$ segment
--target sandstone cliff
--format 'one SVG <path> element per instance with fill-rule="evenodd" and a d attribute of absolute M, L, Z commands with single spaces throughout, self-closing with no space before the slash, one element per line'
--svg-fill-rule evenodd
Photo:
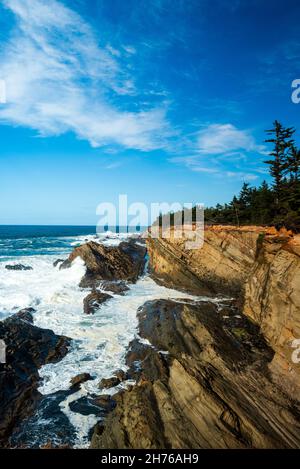
<path fill-rule="evenodd" d="M 267 366 L 273 355 L 257 327 L 246 318 L 237 315 L 235 309 L 223 303 L 216 304 L 209 302 L 184 302 L 159 300 L 146 303 L 139 311 L 139 334 L 151 342 L 152 346 L 133 341 L 127 356 L 127 362 L 138 384 L 130 389 L 119 393 L 115 398 L 117 406 L 105 421 L 105 427 L 97 425 L 92 441 L 92 448 L 285 448 L 297 448 L 300 443 L 300 433 L 299 408 L 288 399 L 271 381 Z"/>
<path fill-rule="evenodd" d="M 276 352 L 270 368 L 275 378 L 294 399 L 300 396 L 300 365 L 292 360 L 294 340 L 300 339 L 300 235 L 292 236 L 287 232 L 277 233 L 275 229 L 256 227 L 233 228 L 229 227 L 212 227 L 205 230 L 204 243 L 203 248 L 187 251 L 185 247 L 185 240 L 172 237 L 168 239 L 148 239 L 148 248 L 150 259 L 150 267 L 155 278 L 168 285 L 193 291 L 198 289 L 198 293 L 209 291 L 214 294 L 222 293 L 238 298 L 244 313 L 260 326 L 261 330 L 269 344 Z"/>
<path fill-rule="evenodd" d="M 93 448 L 297 448 L 300 444 L 300 407 L 299 402 L 300 364 L 292 361 L 293 340 L 300 338 L 299 322 L 300 318 L 300 276 L 299 237 L 258 227 L 233 228 L 229 227 L 213 227 L 206 230 L 203 248 L 187 251 L 184 239 L 177 239 L 172 235 L 170 239 L 148 239 L 149 263 L 153 278 L 162 284 L 206 296 L 201 300 L 166 301 L 162 300 L 146 303 L 139 311 L 139 335 L 149 341 L 151 345 L 135 340 L 130 346 L 127 357 L 130 375 L 138 384 L 116 396 L 116 408 L 111 412 L 104 425 L 100 424 L 96 427 L 92 441 Z"/>
<path fill-rule="evenodd" d="M 205 229 L 204 243 L 202 247 L 198 249 L 186 250 L 186 238 L 175 239 L 173 231 L 169 239 L 160 238 L 156 239 L 149 237 L 147 241 L 147 245 L 150 258 L 150 268 L 158 281 L 182 290 L 192 291 L 198 294 L 202 293 L 211 295 L 222 294 L 240 296 L 244 288 L 244 283 L 255 261 L 260 230 L 216 229 Z"/>

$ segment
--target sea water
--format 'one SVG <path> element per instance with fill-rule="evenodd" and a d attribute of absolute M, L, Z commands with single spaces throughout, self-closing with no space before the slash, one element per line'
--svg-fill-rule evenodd
<path fill-rule="evenodd" d="M 161 299 L 182 298 L 197 299 L 189 295 L 157 285 L 147 274 L 147 268 L 136 284 L 130 286 L 124 296 L 115 295 L 99 307 L 94 315 L 84 315 L 83 310 L 83 301 L 90 290 L 79 288 L 80 281 L 85 272 L 84 262 L 79 258 L 74 261 L 70 269 L 60 270 L 52 265 L 57 258 L 65 259 L 74 247 L 90 240 L 110 245 L 116 245 L 130 235 L 126 233 L 107 233 L 97 237 L 94 227 L 0 227 L 0 321 L 24 308 L 31 307 L 35 309 L 34 324 L 39 327 L 53 330 L 57 334 L 68 336 L 72 341 L 68 354 L 58 363 L 45 365 L 39 370 L 40 378 L 39 390 L 44 397 L 36 413 L 22 425 L 20 431 L 15 440 L 15 445 L 37 446 L 48 443 L 78 447 L 88 447 L 91 429 L 101 417 L 101 413 L 92 403 L 92 398 L 101 393 L 98 387 L 99 381 L 103 378 L 109 378 L 118 369 L 126 370 L 125 358 L 129 343 L 138 336 L 137 309 L 148 300 Z M 90 373 L 93 379 L 82 384 L 77 392 L 70 391 L 70 379 L 82 372 Z M 21 264 L 31 267 L 33 270 L 5 270 L 7 264 Z M 114 388 L 104 392 L 114 394 L 119 388 Z M 127 382 L 119 386 L 127 386 Z"/>

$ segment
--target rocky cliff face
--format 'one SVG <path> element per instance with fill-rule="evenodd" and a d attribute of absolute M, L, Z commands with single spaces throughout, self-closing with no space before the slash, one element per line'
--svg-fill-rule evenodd
<path fill-rule="evenodd" d="M 109 416 L 104 427 L 100 425 L 96 428 L 92 441 L 92 448 L 299 448 L 300 440 L 299 408 L 288 399 L 271 381 L 268 370 L 268 363 L 273 358 L 273 353 L 256 326 L 245 317 L 239 316 L 229 303 L 196 302 L 159 300 L 146 303 L 139 311 L 139 334 L 151 342 L 152 346 L 133 342 L 127 356 L 130 371 L 137 380 L 137 385 L 130 389 L 119 393 L 115 398 L 117 406 Z"/>
<path fill-rule="evenodd" d="M 223 293 L 238 298 L 244 313 L 259 325 L 267 341 L 276 353 L 269 367 L 278 383 L 285 386 L 285 390 L 294 398 L 298 398 L 300 389 L 300 364 L 293 361 L 292 357 L 294 340 L 300 339 L 300 236 L 292 236 L 288 233 L 278 233 L 273 229 L 269 230 L 257 227 L 247 227 L 240 229 L 229 227 L 212 227 L 205 230 L 204 245 L 199 249 L 186 251 L 184 239 L 149 239 L 148 244 L 150 259 L 150 266 L 153 276 L 166 284 L 195 291 L 199 285 L 198 294 L 201 293 L 203 285 L 213 294 Z M 190 276 L 194 281 L 189 281 Z"/>
<path fill-rule="evenodd" d="M 173 232 L 170 239 L 159 238 L 155 239 L 149 238 L 147 244 L 150 257 L 150 267 L 156 280 L 179 289 L 211 295 L 222 294 L 239 296 L 243 293 L 245 281 L 255 261 L 260 230 L 239 230 L 214 228 L 206 230 L 203 247 L 199 249 L 186 250 L 186 238 L 176 239 Z"/>
<path fill-rule="evenodd" d="M 200 300 L 159 300 L 146 303 L 138 312 L 140 336 L 148 340 L 151 345 L 135 340 L 130 346 L 127 357 L 130 376 L 138 381 L 135 386 L 119 393 L 115 398 L 116 406 L 104 424 L 96 427 L 92 441 L 93 448 L 297 448 L 300 444 L 300 406 L 299 402 L 300 364 L 292 361 L 293 340 L 300 338 L 300 276 L 299 237 L 262 228 L 250 227 L 241 229 L 214 227 L 206 230 L 203 248 L 187 251 L 184 239 L 153 239 L 147 240 L 152 276 L 162 284 L 206 296 Z"/>
<path fill-rule="evenodd" d="M 263 334 L 276 352 L 270 367 L 274 379 L 283 386 L 292 397 L 296 399 L 300 397 L 300 353 L 299 360 L 296 348 L 300 349 L 300 342 L 296 342 L 300 337 L 300 235 L 288 240 L 277 236 L 271 236 L 265 235 L 257 259 L 249 273 L 245 287 L 245 298 L 244 313 L 259 325 Z"/>

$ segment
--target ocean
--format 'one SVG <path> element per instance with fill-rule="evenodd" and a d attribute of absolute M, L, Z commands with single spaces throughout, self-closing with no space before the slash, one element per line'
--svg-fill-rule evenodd
<path fill-rule="evenodd" d="M 101 418 L 99 411 L 93 404 L 93 399 L 99 392 L 98 384 L 101 379 L 111 377 L 114 371 L 121 369 L 126 370 L 125 358 L 129 343 L 138 336 L 137 309 L 147 301 L 162 298 L 195 298 L 189 295 L 157 285 L 148 275 L 147 268 L 136 284 L 130 286 L 125 296 L 115 295 L 99 307 L 95 314 L 86 316 L 83 312 L 83 301 L 90 291 L 79 287 L 80 281 L 85 272 L 85 265 L 79 257 L 74 261 L 70 269 L 60 270 L 52 265 L 57 258 L 65 259 L 75 247 L 90 240 L 94 240 L 109 245 L 116 245 L 130 235 L 124 232 L 116 233 L 108 232 L 97 237 L 95 227 L 0 226 L 0 321 L 24 308 L 31 307 L 35 309 L 34 324 L 39 327 L 53 330 L 57 334 L 68 336 L 73 340 L 69 352 L 59 363 L 45 365 L 39 370 L 40 378 L 39 390 L 44 397 L 38 409 L 32 417 L 21 425 L 19 433 L 15 435 L 13 443 L 19 446 L 38 447 L 50 442 L 54 445 L 68 445 L 78 448 L 88 447 L 92 428 Z M 70 379 L 83 372 L 90 373 L 94 379 L 83 384 L 77 392 L 70 394 Z M 4 267 L 9 264 L 24 264 L 33 270 L 8 270 Z M 107 391 L 112 394 L 118 391 L 117 387 Z M 128 385 L 128 381 L 120 387 Z"/>

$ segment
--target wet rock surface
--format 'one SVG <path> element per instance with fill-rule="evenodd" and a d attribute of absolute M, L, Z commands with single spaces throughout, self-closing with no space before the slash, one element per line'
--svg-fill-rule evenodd
<path fill-rule="evenodd" d="M 98 387 L 101 389 L 108 389 L 119 385 L 121 382 L 119 378 L 115 376 L 114 376 L 110 378 L 103 378 L 99 383 Z"/>
<path fill-rule="evenodd" d="M 1 408 L 0 431 L 0 447 L 9 446 L 9 439 L 21 421 L 25 419 L 33 413 L 41 396 L 37 389 L 39 381 L 38 369 L 44 364 L 51 363 L 58 361 L 65 356 L 71 341 L 67 337 L 55 335 L 52 331 L 38 328 L 31 324 L 32 314 L 33 310 L 24 310 L 0 323 L 0 339 L 4 340 L 6 347 L 6 363 L 0 365 L 0 394 Z"/>
<path fill-rule="evenodd" d="M 34 308 L 26 308 L 19 311 L 19 312 L 14 315 L 14 317 L 30 323 L 33 324 L 33 316 L 36 311 Z"/>
<path fill-rule="evenodd" d="M 124 281 L 102 281 L 99 286 L 100 289 L 108 292 L 111 293 L 119 295 L 124 295 L 127 290 L 128 292 L 129 288 Z"/>
<path fill-rule="evenodd" d="M 195 303 L 166 300 L 159 300 L 146 303 L 139 311 L 139 332 L 142 338 L 150 340 L 151 346 L 134 339 L 127 354 L 129 373 L 137 379 L 137 385 L 114 396 L 116 407 L 108 416 L 105 422 L 95 427 L 91 447 L 97 448 L 298 448 L 300 443 L 299 403 L 293 402 L 272 382 L 268 366 L 274 354 L 255 325 L 228 303 L 199 302 Z"/>
<path fill-rule="evenodd" d="M 53 267 L 57 267 L 58 265 L 63 263 L 65 260 L 66 259 L 57 259 L 55 262 L 54 260 Z"/>
<path fill-rule="evenodd" d="M 94 288 L 98 286 L 100 281 L 105 280 L 113 281 L 120 280 L 132 282 L 136 281 L 143 271 L 145 263 L 146 248 L 138 243 L 134 240 L 120 243 L 117 247 L 106 246 L 92 241 L 78 247 L 70 254 L 69 258 L 60 265 L 60 269 L 64 269 L 70 267 L 71 263 L 78 257 L 82 258 L 85 263 L 87 269 L 85 275 L 82 279 L 80 285 L 83 288 Z"/>
<path fill-rule="evenodd" d="M 34 269 L 30 266 L 28 266 L 20 264 L 14 264 L 10 265 L 10 264 L 5 266 L 5 269 L 13 271 L 29 271 Z"/>
<path fill-rule="evenodd" d="M 84 313 L 89 315 L 90 314 L 94 314 L 97 309 L 99 309 L 100 305 L 112 297 L 111 295 L 95 290 L 94 290 L 84 299 L 83 304 Z"/>
<path fill-rule="evenodd" d="M 93 379 L 91 375 L 88 373 L 82 373 L 72 378 L 70 382 L 72 388 L 81 386 L 79 385 L 85 382 Z"/>

